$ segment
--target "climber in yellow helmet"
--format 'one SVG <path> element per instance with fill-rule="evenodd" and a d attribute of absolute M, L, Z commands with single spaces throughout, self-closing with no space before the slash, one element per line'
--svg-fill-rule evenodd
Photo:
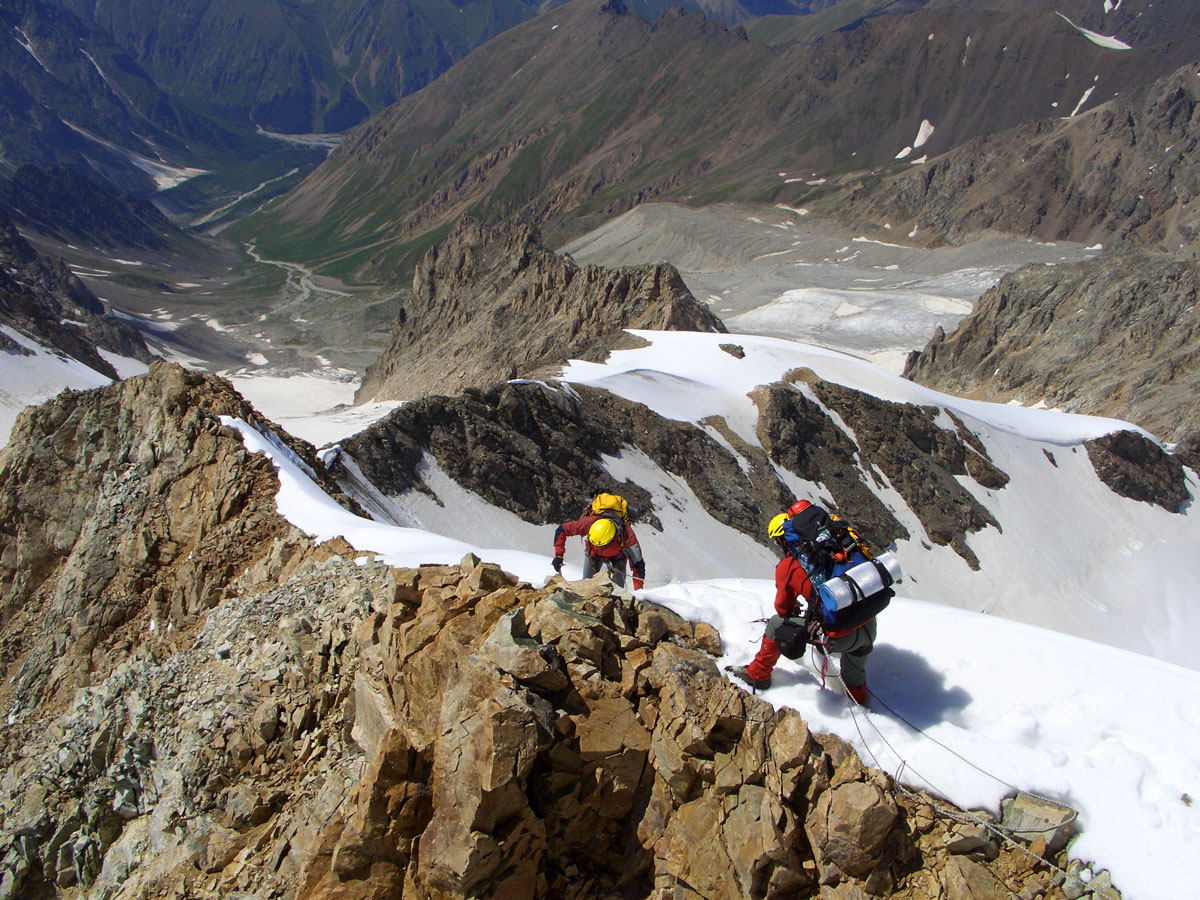
<path fill-rule="evenodd" d="M 614 585 L 624 586 L 627 566 L 633 570 L 633 589 L 640 590 L 644 587 L 645 565 L 637 538 L 627 519 L 627 507 L 624 500 L 613 494 L 600 494 L 590 504 L 584 516 L 576 520 L 563 523 L 556 528 L 554 539 L 554 556 L 552 564 L 556 572 L 561 573 L 567 536 L 579 536 L 584 538 L 585 560 L 582 577 L 589 578 L 608 565 Z"/>

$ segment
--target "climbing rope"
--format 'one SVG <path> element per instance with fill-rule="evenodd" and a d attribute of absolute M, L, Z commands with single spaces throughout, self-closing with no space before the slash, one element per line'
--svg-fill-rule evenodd
<path fill-rule="evenodd" d="M 1007 844 L 1066 879 L 1070 877 L 1068 872 L 1054 863 L 1036 854 L 1012 837 L 1013 830 L 1004 828 L 971 813 L 945 806 L 908 788 L 900 782 L 901 773 L 906 769 L 928 785 L 931 791 L 942 796 L 950 796 L 911 765 L 891 743 L 870 717 L 864 717 L 884 744 L 900 762 L 893 777 L 898 792 L 915 802 L 928 806 L 943 817 L 961 824 L 974 824 L 982 827 Z M 1062 807 L 1059 802 L 1022 789 L 987 771 L 914 724 L 873 693 L 872 697 L 889 712 L 913 730 L 981 773 L 1014 790 L 1043 801 Z M 849 705 L 850 713 L 861 742 L 877 768 L 886 771 L 865 737 L 857 713 L 858 705 L 843 685 L 843 692 Z M 1021 828 L 1021 833 L 1044 834 L 1053 832 L 1077 820 L 1079 813 L 1072 808 L 1070 818 L 1060 825 L 1040 830 Z M 1017 900 L 1020 896 L 1002 875 L 989 868 Z M 1120 900 L 1119 896 L 1103 889 L 1093 889 L 1093 893 L 1112 900 Z"/>

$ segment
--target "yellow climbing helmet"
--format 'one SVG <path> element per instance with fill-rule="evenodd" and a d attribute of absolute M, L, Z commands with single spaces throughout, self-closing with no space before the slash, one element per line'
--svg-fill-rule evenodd
<path fill-rule="evenodd" d="M 789 519 L 788 513 L 781 513 L 772 518 L 768 526 L 768 536 L 774 539 L 784 537 L 784 528 Z"/>
<path fill-rule="evenodd" d="M 617 536 L 617 528 L 614 522 L 608 518 L 600 518 L 590 526 L 587 539 L 594 547 L 605 547 Z"/>

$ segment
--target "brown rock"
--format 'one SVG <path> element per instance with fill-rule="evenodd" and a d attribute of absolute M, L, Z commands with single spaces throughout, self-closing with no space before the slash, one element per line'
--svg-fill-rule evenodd
<path fill-rule="evenodd" d="M 848 875 L 861 876 L 867 874 L 880 860 L 884 842 L 898 814 L 896 803 L 874 784 L 854 782 L 823 792 L 806 819 L 805 827 L 818 863 L 831 862 Z"/>
<path fill-rule="evenodd" d="M 428 251 L 414 273 L 412 296 L 395 324 L 391 345 L 367 371 L 355 401 L 416 398 L 433 394 L 458 394 L 462 389 L 535 374 L 542 368 L 575 359 L 600 359 L 614 348 L 631 344 L 626 328 L 725 331 L 719 319 L 692 297 L 674 267 L 664 264 L 617 270 L 578 266 L 568 257 L 558 256 L 542 245 L 539 231 L 524 224 L 486 227 L 471 218 L 460 219 L 440 245 Z"/>

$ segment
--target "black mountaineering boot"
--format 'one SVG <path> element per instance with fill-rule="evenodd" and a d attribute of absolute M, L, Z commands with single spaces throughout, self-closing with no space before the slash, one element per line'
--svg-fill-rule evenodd
<path fill-rule="evenodd" d="M 745 666 L 741 666 L 732 669 L 731 674 L 739 680 L 751 686 L 756 691 L 769 689 L 771 685 L 771 680 L 770 676 L 762 680 L 757 680 L 750 677 Z"/>

